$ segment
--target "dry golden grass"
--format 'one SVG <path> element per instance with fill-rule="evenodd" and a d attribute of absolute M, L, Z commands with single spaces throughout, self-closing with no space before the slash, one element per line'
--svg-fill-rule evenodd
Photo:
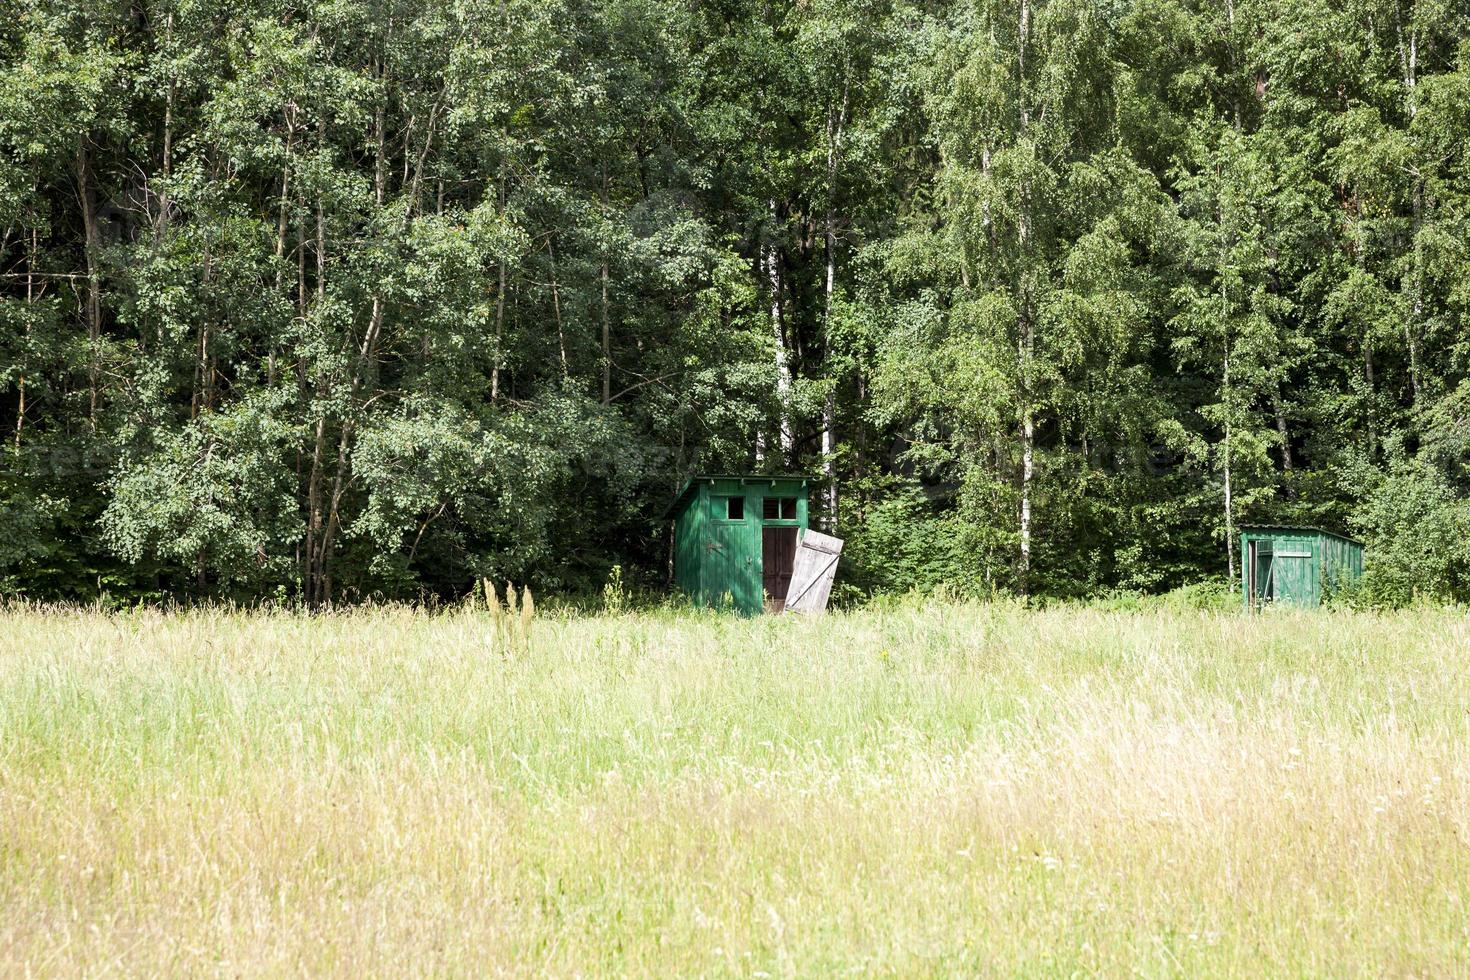
<path fill-rule="evenodd" d="M 629 974 L 642 975 L 1253 974 L 1463 975 L 1470 971 L 1470 619 L 1449 613 L 1242 616 L 933 605 L 805 620 L 663 615 L 537 619 L 528 644 L 503 645 L 487 614 L 371 610 L 327 616 L 0 611 L 0 974 Z"/>

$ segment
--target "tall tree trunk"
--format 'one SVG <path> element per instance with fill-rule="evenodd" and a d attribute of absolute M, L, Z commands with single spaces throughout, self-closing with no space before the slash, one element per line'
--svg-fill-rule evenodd
<path fill-rule="evenodd" d="M 1018 290 L 1018 354 L 1022 464 L 1020 498 L 1018 566 L 1017 582 L 1019 595 L 1029 596 L 1032 549 L 1032 495 L 1034 476 L 1035 423 L 1033 402 L 1032 365 L 1035 348 L 1035 327 L 1028 288 L 1023 277 Z M 1025 70 L 1025 55 L 1029 44 L 1030 18 L 1029 0 L 1021 0 L 1019 9 L 1017 71 L 1020 133 L 1023 140 L 1028 135 L 1030 121 Z M 1030 244 L 1029 193 L 1024 182 L 1020 189 L 1017 224 L 1017 246 L 1021 264 L 1025 265 Z"/>
<path fill-rule="evenodd" d="M 1294 462 L 1287 419 L 1282 398 L 1278 392 L 1273 397 L 1273 407 L 1281 448 L 1284 473 L 1291 474 L 1294 470 Z"/>
<path fill-rule="evenodd" d="M 1223 409 L 1223 438 L 1219 448 L 1223 480 L 1223 510 L 1227 550 L 1227 579 L 1232 590 L 1236 583 L 1234 493 L 1233 482 L 1233 433 L 1236 407 L 1233 389 L 1232 360 L 1231 309 L 1226 273 L 1229 266 L 1229 253 L 1235 234 L 1227 225 L 1225 211 L 1227 201 L 1224 191 L 1225 176 L 1221 165 L 1217 164 L 1215 174 L 1217 195 L 1214 214 L 1219 234 L 1217 262 L 1214 272 L 1219 282 L 1221 355 L 1222 365 L 1220 396 Z"/>
<path fill-rule="evenodd" d="M 1226 0 L 1227 21 L 1229 28 L 1230 37 L 1227 47 L 1227 63 L 1231 72 L 1236 69 L 1237 60 L 1234 44 L 1234 31 L 1236 23 L 1236 14 L 1234 0 Z M 1238 96 L 1232 99 L 1233 128 L 1239 133 L 1243 128 L 1243 114 L 1241 104 Z"/>
<path fill-rule="evenodd" d="M 24 421 L 26 409 L 26 377 L 23 370 L 18 379 L 17 413 L 13 439 L 15 454 L 18 459 L 21 452 Z M 29 335 L 29 322 L 26 331 L 27 339 Z"/>
<path fill-rule="evenodd" d="M 298 187 L 297 205 L 300 211 L 297 222 L 297 317 L 304 326 L 308 316 L 308 285 L 306 259 L 308 245 L 305 216 L 305 201 Z"/>
<path fill-rule="evenodd" d="M 372 376 L 377 343 L 382 331 L 385 314 L 385 304 L 380 284 L 374 281 L 371 296 L 369 324 L 360 348 L 357 369 L 354 375 L 353 386 L 355 392 Z M 377 212 L 381 214 L 386 204 L 386 142 L 385 109 L 380 101 L 374 113 L 374 138 L 375 144 L 374 179 L 374 199 Z M 408 216 L 405 211 L 403 225 L 407 224 Z M 382 79 L 382 70 L 380 65 L 377 73 Z"/>
<path fill-rule="evenodd" d="M 294 132 L 288 130 L 281 180 L 274 253 L 275 259 L 275 291 L 278 296 L 284 286 L 284 261 L 288 227 L 289 207 L 290 173 Z M 277 366 L 279 339 L 276 331 L 272 331 L 267 363 L 267 379 L 269 387 L 274 387 L 277 380 Z"/>
<path fill-rule="evenodd" d="M 36 297 L 35 284 L 35 258 L 38 245 L 38 233 L 33 227 L 27 237 L 29 244 L 26 256 L 26 320 L 21 357 L 20 372 L 18 378 L 18 398 L 14 437 L 14 448 L 17 459 L 21 453 L 23 431 L 27 407 L 26 374 L 26 364 L 31 328 L 31 316 Z"/>
<path fill-rule="evenodd" d="M 829 389 L 825 394 L 822 413 L 822 424 L 821 449 L 823 456 L 823 472 L 826 479 L 825 501 L 829 528 L 836 528 L 838 513 L 838 496 L 835 451 L 835 389 Z"/>
<path fill-rule="evenodd" d="M 497 290 L 495 310 L 495 333 L 494 356 L 491 373 L 491 404 L 498 402 L 500 383 L 500 372 L 504 331 L 505 298 L 507 277 L 505 259 L 502 254 L 497 261 Z M 504 222 L 506 202 L 506 167 L 504 159 L 501 160 L 498 199 L 500 219 Z"/>
<path fill-rule="evenodd" d="M 609 294 L 609 263 L 604 251 L 600 268 L 601 308 L 601 363 L 602 367 L 601 388 L 601 401 L 603 405 L 609 405 L 611 401 L 611 368 Z"/>
<path fill-rule="evenodd" d="M 86 137 L 79 142 L 76 160 L 76 170 L 84 229 L 84 246 L 87 284 L 86 319 L 89 352 L 88 357 L 89 396 L 88 421 L 92 430 L 96 431 L 100 380 L 101 297 L 99 258 L 101 245 L 94 193 L 93 177 Z"/>
<path fill-rule="evenodd" d="M 297 267 L 296 300 L 297 309 L 296 320 L 299 330 L 304 334 L 307 324 L 306 234 L 304 216 L 304 201 L 300 199 L 298 191 L 298 204 L 296 261 Z M 313 543 L 310 515 L 310 493 L 308 488 L 307 513 L 307 532 L 297 546 L 297 562 L 306 599 L 311 602 Z M 305 352 L 306 346 L 298 342 L 295 365 L 299 404 L 304 427 L 308 424 L 313 411 L 312 392 L 309 386 Z M 298 445 L 295 472 L 298 494 L 304 482 L 309 486 L 309 478 L 303 479 L 304 454 Z"/>
<path fill-rule="evenodd" d="M 1035 418 L 1031 379 L 1035 340 L 1035 327 L 1024 297 L 1019 320 L 1018 358 L 1020 370 L 1020 426 L 1022 463 L 1021 468 L 1017 588 L 1022 597 L 1029 596 L 1033 529 L 1033 499 L 1035 436 Z M 1025 221 L 1021 220 L 1019 227 L 1025 229 Z M 1026 233 L 1022 230 L 1022 242 Z"/>
<path fill-rule="evenodd" d="M 1413 265 L 1411 290 L 1410 313 L 1404 323 L 1404 333 L 1409 356 L 1412 403 L 1419 405 L 1421 393 L 1421 374 L 1419 340 L 1418 335 L 1423 312 L 1422 289 L 1422 264 L 1418 239 L 1422 222 L 1423 200 L 1423 182 L 1421 177 L 1415 172 L 1412 199 L 1413 218 L 1410 247 L 1413 251 Z M 1395 15 L 1398 44 L 1407 115 L 1412 123 L 1417 113 L 1417 31 L 1411 24 L 1406 36 L 1404 26 L 1396 3 Z"/>
<path fill-rule="evenodd" d="M 1404 88 L 1407 114 L 1412 122 L 1417 112 L 1417 28 L 1411 25 L 1406 36 L 1398 4 L 1395 3 L 1395 23 L 1402 78 Z"/>
<path fill-rule="evenodd" d="M 316 420 L 315 433 L 308 488 L 308 523 L 306 539 L 307 565 L 308 571 L 306 584 L 308 600 L 313 605 L 320 603 L 323 598 L 321 592 L 322 549 L 320 545 L 323 519 L 322 504 L 322 473 L 326 442 L 326 418 L 320 414 Z"/>
<path fill-rule="evenodd" d="M 342 503 L 352 464 L 351 447 L 359 409 L 358 398 L 365 386 L 371 386 L 376 358 L 376 348 L 384 323 L 385 303 L 378 283 L 374 281 L 371 296 L 369 324 L 361 342 L 348 384 L 348 406 L 353 415 L 343 419 L 339 428 L 331 490 L 326 499 L 326 513 L 318 550 L 322 556 L 319 569 L 321 584 L 319 593 L 322 601 L 330 603 L 333 592 L 331 558 L 341 521 Z M 386 204 L 386 148 L 385 113 L 381 102 L 374 112 L 373 135 L 375 147 L 374 180 L 374 200 L 380 213 Z M 321 254 L 325 254 L 324 234 L 320 225 L 321 215 L 319 210 L 318 248 Z M 406 210 L 399 227 L 405 227 L 411 218 Z M 319 289 L 324 288 L 324 266 L 319 273 Z M 433 138 L 432 115 L 426 140 Z M 421 170 L 423 160 L 422 154 L 418 163 Z M 381 80 L 382 74 L 380 65 L 377 71 Z"/>
<path fill-rule="evenodd" d="M 491 373 L 491 402 L 496 403 L 499 397 L 502 348 L 504 333 L 505 309 L 505 298 L 507 279 L 505 261 L 502 256 L 497 262 L 497 293 L 494 318 L 494 360 Z"/>
<path fill-rule="evenodd" d="M 316 247 L 315 251 L 316 269 L 316 280 L 315 287 L 317 309 L 320 311 L 324 303 L 325 295 L 326 279 L 325 213 L 323 200 L 319 197 L 316 204 Z"/>
<path fill-rule="evenodd" d="M 413 165 L 411 179 L 408 183 L 408 206 L 405 210 L 403 225 L 406 229 L 411 214 L 421 213 L 420 196 L 424 168 L 436 134 L 436 122 L 442 107 L 445 95 L 442 91 L 431 108 L 425 128 L 424 139 Z M 405 156 L 405 173 L 407 174 L 408 156 L 406 151 Z M 501 210 L 503 216 L 504 202 L 502 193 Z M 502 185 L 504 177 L 504 167 L 502 163 Z M 405 137 L 405 149 L 409 145 Z"/>
<path fill-rule="evenodd" d="M 1363 364 L 1363 379 L 1367 393 L 1368 409 L 1368 446 L 1371 453 L 1377 453 L 1379 442 L 1377 423 L 1376 386 L 1373 352 L 1373 339 L 1371 326 L 1364 321 L 1361 337 Z M 1352 246 L 1354 262 L 1361 274 L 1366 277 L 1367 273 L 1365 233 L 1362 228 L 1363 212 L 1360 195 L 1354 187 L 1352 201 L 1354 217 Z"/>
<path fill-rule="evenodd" d="M 1423 254 L 1419 240 L 1422 224 L 1423 200 L 1423 183 L 1416 175 L 1412 197 L 1412 226 L 1410 247 L 1412 251 L 1411 294 L 1410 311 L 1404 322 L 1404 332 L 1409 359 L 1412 405 L 1416 408 L 1421 402 L 1422 374 L 1419 335 L 1423 314 Z"/>
<path fill-rule="evenodd" d="M 790 465 L 793 440 L 789 411 L 790 392 L 792 384 L 784 325 L 783 285 L 780 248 L 774 240 L 766 248 L 765 269 L 771 300 L 770 316 L 775 355 L 774 360 L 778 407 L 778 434 L 782 466 Z M 774 232 L 778 212 L 776 201 L 772 200 L 770 206 Z"/>
<path fill-rule="evenodd" d="M 160 243 L 168 221 L 170 206 L 169 181 L 171 177 L 171 164 L 173 140 L 173 117 L 177 91 L 177 82 L 170 67 L 170 79 L 166 95 L 163 128 L 161 165 L 163 180 L 163 187 L 159 199 L 159 214 L 155 224 L 154 240 L 156 245 Z M 173 11 L 166 17 L 166 44 L 172 57 Z"/>
<path fill-rule="evenodd" d="M 212 400 L 211 339 L 211 314 L 206 310 L 201 320 L 195 372 L 195 384 L 191 404 L 191 420 L 209 409 Z M 201 281 L 201 288 L 205 295 L 209 295 L 212 272 L 212 254 L 211 243 L 206 239 L 203 249 Z"/>
<path fill-rule="evenodd" d="M 550 264 L 551 278 L 550 286 L 552 294 L 554 315 L 557 328 L 561 372 L 564 382 L 569 376 L 569 370 L 565 332 L 561 308 L 559 300 L 559 294 L 556 259 L 553 240 L 548 239 L 548 251 Z"/>
<path fill-rule="evenodd" d="M 1421 400 L 1421 375 L 1420 352 L 1418 340 L 1418 323 L 1422 316 L 1422 300 L 1419 280 L 1422 274 L 1416 267 L 1415 272 L 1414 294 L 1411 306 L 1411 316 L 1406 319 L 1404 329 L 1409 356 L 1411 391 L 1411 406 L 1417 407 Z"/>
<path fill-rule="evenodd" d="M 1029 126 L 1029 105 L 1025 71 L 1025 60 L 1027 48 L 1029 44 L 1030 22 L 1030 7 L 1029 0 L 1020 0 L 1018 24 L 1017 67 L 1017 87 L 1021 135 L 1024 136 Z"/>
<path fill-rule="evenodd" d="M 329 557 L 326 552 L 323 501 L 323 492 L 327 422 L 325 410 L 326 397 L 330 392 L 330 383 L 318 384 L 319 400 L 322 404 L 318 414 L 309 482 L 309 517 L 308 539 L 312 546 L 308 546 L 308 559 L 310 568 L 309 597 L 312 604 L 321 604 L 329 599 L 325 585 L 325 571 Z M 326 275 L 325 226 L 324 205 L 319 197 L 316 208 L 316 314 L 320 319 L 324 306 Z"/>
<path fill-rule="evenodd" d="M 1029 596 L 1029 592 L 1032 551 L 1032 488 L 1034 477 L 1034 416 L 1029 407 L 1023 411 L 1022 424 L 1022 470 L 1020 512 L 1020 529 L 1018 575 L 1018 592 L 1023 597 Z"/>
<path fill-rule="evenodd" d="M 276 264 L 276 288 L 279 292 L 283 285 L 284 273 L 283 265 L 287 235 L 289 212 L 289 196 L 294 134 L 294 127 L 288 126 L 280 186 L 277 220 L 275 252 Z"/>
<path fill-rule="evenodd" d="M 1222 381 L 1224 409 L 1224 431 L 1222 447 L 1223 503 L 1227 550 L 1227 572 L 1229 587 L 1234 590 L 1236 583 L 1235 520 L 1233 505 L 1233 418 L 1234 410 L 1231 351 L 1229 328 L 1228 295 L 1221 279 L 1223 349 Z"/>
<path fill-rule="evenodd" d="M 841 159 L 841 147 L 849 105 L 850 83 L 846 74 L 840 108 L 828 112 L 827 194 L 824 235 L 826 268 L 824 306 L 824 352 L 830 359 L 832 340 L 832 314 L 835 290 L 836 264 L 836 185 Z M 821 449 L 826 480 L 826 507 L 829 526 L 835 528 L 838 514 L 838 497 L 835 454 L 835 388 L 829 388 L 824 399 L 822 417 Z M 828 378 L 835 386 L 835 379 Z"/>
<path fill-rule="evenodd" d="M 823 471 L 826 478 L 826 510 L 830 527 L 835 528 L 837 520 L 838 494 L 836 479 L 835 440 L 835 379 L 829 378 L 829 382 L 834 386 L 828 389 L 824 398 L 822 417 L 821 450 L 823 458 Z M 835 286 L 835 237 L 832 231 L 832 216 L 829 209 L 826 239 L 826 288 L 824 318 L 827 337 L 826 354 L 831 355 L 830 337 L 833 297 Z"/>
<path fill-rule="evenodd" d="M 602 246 L 600 272 L 601 303 L 602 405 L 609 405 L 611 400 L 611 366 L 609 291 L 609 266 L 606 242 Z M 608 172 L 604 163 L 602 174 L 602 203 L 604 220 L 608 220 L 609 214 L 610 187 Z"/>
<path fill-rule="evenodd" d="M 330 603 L 332 592 L 332 574 L 329 559 L 333 551 L 336 534 L 340 526 L 341 507 L 346 481 L 351 465 L 351 455 L 350 450 L 353 427 L 350 420 L 345 420 L 340 429 L 335 470 L 332 490 L 328 499 L 328 509 L 325 526 L 322 535 L 321 551 L 323 555 L 322 568 L 323 594 L 326 601 Z"/>
<path fill-rule="evenodd" d="M 1231 589 L 1235 589 L 1236 579 L 1235 554 L 1235 526 L 1233 508 L 1232 466 L 1231 449 L 1231 424 L 1227 419 L 1223 451 L 1223 499 L 1226 537 L 1227 541 L 1227 580 Z"/>

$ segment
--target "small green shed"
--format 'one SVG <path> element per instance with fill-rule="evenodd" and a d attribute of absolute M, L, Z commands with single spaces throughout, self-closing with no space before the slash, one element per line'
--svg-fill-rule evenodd
<path fill-rule="evenodd" d="M 716 606 L 729 602 L 742 613 L 755 614 L 765 609 L 780 611 L 789 587 L 800 531 L 808 527 L 808 478 L 800 476 L 754 477 L 699 475 L 688 480 L 669 509 L 674 521 L 674 575 L 676 583 L 701 606 Z"/>
<path fill-rule="evenodd" d="M 1269 525 L 1247 525 L 1241 530 L 1242 588 L 1247 609 L 1258 609 L 1268 604 L 1279 603 L 1302 607 L 1315 607 L 1336 587 L 1359 578 L 1363 571 L 1363 545 L 1356 540 L 1318 528 Z"/>

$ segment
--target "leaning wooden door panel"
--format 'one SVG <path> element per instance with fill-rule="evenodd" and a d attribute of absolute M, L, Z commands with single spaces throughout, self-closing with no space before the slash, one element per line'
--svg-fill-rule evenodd
<path fill-rule="evenodd" d="M 786 611 L 805 613 L 822 613 L 826 608 L 843 544 L 841 539 L 805 529 L 799 541 L 785 607 Z"/>

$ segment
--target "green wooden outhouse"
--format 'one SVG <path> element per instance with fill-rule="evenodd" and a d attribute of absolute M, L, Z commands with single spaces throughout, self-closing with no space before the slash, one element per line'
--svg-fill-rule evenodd
<path fill-rule="evenodd" d="M 1273 603 L 1315 608 L 1335 587 L 1358 579 L 1363 573 L 1363 545 L 1356 540 L 1316 528 L 1267 525 L 1251 525 L 1241 528 L 1242 590 L 1246 607 L 1254 610 Z"/>
<path fill-rule="evenodd" d="M 676 583 L 700 605 L 715 607 L 729 604 L 746 614 L 780 610 L 789 587 L 800 531 L 808 527 L 808 478 L 799 476 L 759 477 L 700 475 L 688 480 L 669 510 L 674 522 L 674 570 Z"/>

